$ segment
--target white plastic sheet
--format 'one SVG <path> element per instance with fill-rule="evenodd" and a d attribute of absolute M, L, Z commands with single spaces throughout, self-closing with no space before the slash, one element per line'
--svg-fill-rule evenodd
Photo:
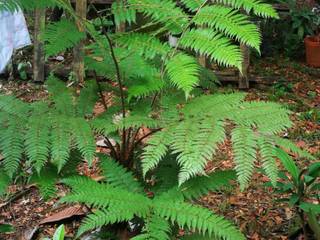
<path fill-rule="evenodd" d="M 3 72 L 6 66 L 10 60 L 14 51 L 15 50 L 31 44 L 30 38 L 25 19 L 22 11 L 18 11 L 11 13 L 3 10 L 0 14 L 0 73 Z"/>

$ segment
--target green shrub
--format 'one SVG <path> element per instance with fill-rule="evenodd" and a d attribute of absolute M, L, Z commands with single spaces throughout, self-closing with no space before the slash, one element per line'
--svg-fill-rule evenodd
<path fill-rule="evenodd" d="M 43 101 L 27 104 L 11 96 L 0 96 L 0 116 L 1 130 L 0 149 L 5 159 L 1 163 L 1 170 L 6 179 L 13 179 L 17 172 L 29 167 L 39 176 L 31 177 L 35 182 L 42 182 L 39 187 L 47 198 L 55 192 L 50 186 L 58 179 L 71 188 L 72 192 L 61 200 L 65 202 L 82 202 L 97 209 L 85 219 L 78 234 L 104 225 L 132 221 L 137 218 L 143 222 L 143 230 L 133 239 L 167 239 L 176 235 L 175 228 L 185 228 L 192 239 L 244 239 L 243 235 L 228 221 L 206 209 L 192 203 L 191 199 L 196 199 L 229 183 L 236 175 L 242 190 L 248 186 L 255 167 L 255 160 L 261 160 L 264 171 L 275 185 L 278 174 L 274 146 L 288 147 L 303 157 L 313 157 L 288 141 L 281 138 L 277 135 L 292 125 L 289 116 L 289 111 L 278 104 L 245 100 L 245 94 L 240 93 L 222 94 L 196 94 L 195 89 L 201 81 L 201 68 L 191 52 L 196 52 L 226 66 L 235 66 L 241 71 L 242 57 L 238 42 L 245 44 L 259 51 L 261 39 L 258 29 L 246 14 L 252 14 L 261 17 L 278 17 L 271 6 L 259 1 L 223 0 L 211 5 L 207 1 L 183 0 L 179 5 L 170 0 L 129 0 L 124 3 L 114 3 L 111 12 L 115 25 L 127 23 L 128 32 L 114 33 L 114 26 L 96 24 L 97 20 L 80 22 L 86 31 L 86 35 L 77 31 L 74 20 L 79 20 L 70 5 L 62 0 L 53 0 L 57 5 L 68 11 L 70 18 L 49 25 L 42 38 L 46 41 L 47 55 L 55 55 L 70 48 L 84 38 L 88 39 L 85 60 L 86 68 L 95 73 L 96 79 L 85 83 L 79 94 L 51 75 L 47 82 L 50 97 Z M 104 136 L 106 144 L 111 151 L 110 156 L 99 156 L 105 179 L 99 182 L 83 177 L 69 177 L 77 167 L 71 167 L 79 157 L 91 165 L 95 156 L 95 135 Z M 218 171 L 207 175 L 204 169 L 208 161 L 212 160 L 220 144 L 231 137 L 235 163 L 235 173 Z M 93 115 L 93 107 L 104 90 L 113 91 L 113 105 L 97 117 Z M 161 40 L 168 34 L 180 36 L 177 46 L 173 47 Z M 22 7 L 42 6 L 42 1 L 22 0 Z M 146 25 L 137 27 L 137 14 L 145 19 Z M 106 79 L 113 84 L 99 82 L 99 77 Z M 141 136 L 141 131 L 146 127 L 151 131 Z M 101 23 L 107 16 L 97 15 Z M 52 165 L 56 166 L 56 173 L 52 175 Z M 152 26 L 150 31 L 144 31 Z"/>

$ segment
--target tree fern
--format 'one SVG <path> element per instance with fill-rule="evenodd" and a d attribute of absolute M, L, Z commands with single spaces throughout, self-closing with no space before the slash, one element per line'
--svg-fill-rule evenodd
<path fill-rule="evenodd" d="M 232 132 L 232 141 L 234 154 L 234 158 L 236 165 L 235 169 L 237 173 L 239 182 L 242 189 L 247 185 L 250 179 L 253 172 L 254 167 L 254 163 L 256 159 L 256 140 L 254 134 L 250 128 L 244 127 L 236 127 Z"/>
<path fill-rule="evenodd" d="M 55 164 L 58 168 L 59 172 L 61 170 L 66 163 L 69 158 L 70 154 L 71 144 L 71 130 L 69 127 L 69 122 L 65 118 L 55 114 L 52 120 L 52 125 L 50 141 L 51 145 L 51 162 Z"/>
<path fill-rule="evenodd" d="M 197 25 L 204 26 L 208 26 L 211 28 L 216 29 L 222 32 L 229 37 L 234 38 L 242 43 L 252 47 L 258 51 L 261 43 L 261 37 L 259 32 L 255 24 L 251 23 L 246 16 L 235 11 L 231 8 L 226 7 L 217 5 L 207 6 L 202 9 L 196 17 L 195 15 L 194 21 Z"/>
<path fill-rule="evenodd" d="M 184 26 L 186 26 L 188 18 L 186 14 L 182 10 L 182 9 L 177 7 L 174 1 L 168 0 L 129 0 L 130 8 L 136 9 L 137 11 L 145 14 L 145 16 L 150 17 L 155 23 L 159 23 L 163 24 L 165 28 L 169 31 L 174 34 L 178 34 L 182 32 Z"/>
<path fill-rule="evenodd" d="M 78 149 L 84 157 L 88 162 L 90 164 L 91 164 L 93 160 L 95 155 L 96 147 L 93 134 L 91 130 L 91 128 L 88 122 L 82 118 L 74 118 L 71 123 L 70 123 L 75 130 L 73 133 L 73 137 Z"/>
<path fill-rule="evenodd" d="M 162 57 L 166 56 L 169 53 L 170 49 L 169 45 L 167 43 L 163 43 L 157 38 L 148 34 L 138 33 L 131 33 L 127 34 L 123 34 L 117 37 L 116 39 L 119 44 L 124 47 L 126 47 L 130 50 L 136 51 L 142 56 L 143 56 L 148 59 L 153 59 L 158 55 Z"/>
<path fill-rule="evenodd" d="M 253 12 L 251 13 L 253 13 L 258 16 L 260 16 L 266 18 L 278 18 L 278 15 L 276 11 L 271 5 L 259 0 L 213 0 L 213 2 L 220 3 L 227 5 L 229 5 L 236 9 L 244 8 L 247 13 Z"/>
<path fill-rule="evenodd" d="M 43 117 L 37 116 L 29 119 L 29 129 L 26 131 L 25 138 L 26 153 L 28 157 L 30 162 L 35 168 L 39 172 L 41 171 L 49 157 L 49 127 L 47 119 Z"/>
<path fill-rule="evenodd" d="M 148 141 L 148 145 L 144 148 L 144 152 L 142 155 L 142 165 L 144 176 L 147 172 L 156 167 L 161 160 L 166 154 L 168 152 L 169 148 L 168 146 L 170 145 L 172 141 L 172 136 L 170 131 L 169 133 L 169 131 L 165 129 L 153 135 L 151 139 Z"/>
<path fill-rule="evenodd" d="M 218 238 L 234 240 L 232 239 L 245 239 L 245 237 L 229 222 L 221 217 L 214 214 L 209 210 L 204 208 L 199 207 L 188 203 L 180 202 L 168 202 L 166 198 L 166 201 L 157 200 L 155 206 L 155 213 L 162 217 L 167 219 L 178 224 L 182 228 L 187 228 L 191 230 L 197 229 L 201 234 L 207 234 Z"/>
<path fill-rule="evenodd" d="M 273 185 L 275 186 L 277 181 L 278 175 L 278 168 L 276 164 L 275 157 L 275 151 L 274 153 L 275 148 L 273 143 L 271 139 L 268 139 L 264 137 L 259 137 L 257 142 L 259 146 L 262 163 L 262 167 L 266 173 L 270 178 Z"/>
<path fill-rule="evenodd" d="M 45 51 L 47 56 L 52 56 L 64 51 L 74 46 L 78 43 L 83 39 L 85 38 L 85 33 L 79 31 L 74 23 L 68 20 L 64 19 L 62 20 L 51 24 L 47 26 L 46 30 L 42 37 L 45 42 L 46 42 L 45 47 Z"/>
<path fill-rule="evenodd" d="M 126 23 L 126 22 L 130 24 L 136 22 L 136 13 L 135 9 L 129 8 L 128 7 L 123 1 L 117 1 L 112 4 L 112 14 L 113 12 L 115 22 L 117 26 L 120 26 L 121 23 Z"/>
<path fill-rule="evenodd" d="M 103 210 L 98 210 L 94 211 L 94 213 L 88 215 L 83 221 L 78 231 L 77 235 L 79 236 L 88 231 L 94 229 L 110 224 L 118 223 L 128 221 L 134 218 L 133 214 L 130 210 L 121 212 L 116 212 L 110 211 L 106 209 L 101 209 Z"/>
<path fill-rule="evenodd" d="M 142 192 L 142 189 L 140 185 L 131 172 L 129 172 L 126 170 L 112 159 L 108 157 L 101 155 L 100 156 L 101 166 L 104 176 L 106 176 L 106 180 L 110 186 L 115 187 L 123 188 L 124 189 L 131 192 Z"/>
<path fill-rule="evenodd" d="M 214 120 L 211 122 L 203 122 L 199 124 L 195 122 L 191 121 L 186 121 L 178 125 L 176 129 L 174 134 L 172 147 L 174 153 L 178 154 L 177 159 L 178 162 L 181 167 L 181 170 L 179 174 L 179 180 L 180 184 L 181 184 L 192 177 L 198 174 L 203 174 L 205 166 L 208 160 L 212 158 L 218 143 L 221 143 L 225 137 L 225 133 L 224 129 L 223 122 L 215 121 Z"/>
<path fill-rule="evenodd" d="M 186 182 L 181 186 L 181 190 L 186 199 L 197 199 L 207 194 L 211 191 L 219 191 L 223 186 L 227 186 L 229 185 L 231 180 L 235 180 L 236 176 L 234 171 L 216 171 L 206 176 L 202 176 L 191 179 Z"/>
<path fill-rule="evenodd" d="M 147 218 L 146 223 L 141 234 L 137 236 L 132 238 L 132 240 L 147 240 L 151 239 L 158 240 L 169 240 L 171 239 L 169 235 L 171 230 L 168 221 L 160 217 L 155 215 L 152 215 Z"/>
<path fill-rule="evenodd" d="M 23 143 L 24 145 L 23 138 L 23 132 L 22 130 L 23 122 L 19 121 L 19 119 L 13 118 L 11 118 L 7 124 L 9 125 L 1 131 L 0 142 L 0 149 L 4 158 L 3 163 L 5 172 L 6 172 L 11 178 L 18 168 L 20 164 L 20 160 L 22 156 L 23 150 Z"/>
<path fill-rule="evenodd" d="M 178 54 L 169 59 L 167 63 L 166 64 L 166 71 L 170 80 L 171 81 L 173 85 L 177 86 L 177 88 L 182 89 L 186 94 L 186 96 L 188 96 L 192 89 L 196 86 L 199 81 L 199 66 L 194 58 L 185 54 L 181 53 L 178 53 Z"/>
<path fill-rule="evenodd" d="M 180 44 L 185 48 L 189 48 L 200 54 L 208 57 L 212 60 L 216 60 L 219 64 L 227 66 L 234 66 L 240 69 L 240 65 L 242 60 L 242 56 L 239 47 L 231 43 L 231 41 L 222 35 L 217 32 L 210 29 L 192 29 L 187 31 L 181 39 Z"/>

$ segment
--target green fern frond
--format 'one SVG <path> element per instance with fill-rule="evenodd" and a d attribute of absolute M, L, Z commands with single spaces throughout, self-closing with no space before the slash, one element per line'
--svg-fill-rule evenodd
<path fill-rule="evenodd" d="M 0 197 L 6 192 L 7 188 L 11 182 L 11 178 L 7 175 L 5 170 L 1 168 L 0 169 Z"/>
<path fill-rule="evenodd" d="M 213 0 L 213 2 L 220 3 L 226 5 L 228 5 L 236 9 L 240 9 L 242 8 L 248 13 L 252 12 L 256 15 L 265 18 L 278 18 L 278 15 L 276 11 L 272 6 L 272 5 L 264 3 L 263 1 L 257 0 Z"/>
<path fill-rule="evenodd" d="M 257 127 L 259 132 L 270 135 L 271 134 L 276 134 L 280 133 L 288 128 L 292 126 L 292 122 L 289 117 L 290 111 L 289 111 L 279 104 L 271 102 L 259 102 L 244 102 L 239 109 L 233 112 L 232 117 L 236 123 L 241 125 L 248 126 L 252 126 Z"/>
<path fill-rule="evenodd" d="M 71 178 L 63 180 L 63 182 L 72 187 L 72 192 L 66 196 L 61 199 L 62 202 L 78 202 L 82 203 L 87 204 L 95 208 L 108 208 L 114 210 L 124 209 L 126 208 L 134 211 L 137 216 L 145 216 L 149 209 L 150 205 L 150 200 L 146 197 L 140 194 L 136 193 L 130 192 L 121 188 L 112 187 L 108 184 L 94 182 L 93 180 L 77 177 L 79 178 Z"/>
<path fill-rule="evenodd" d="M 147 59 L 153 59 L 157 56 L 159 56 L 163 57 L 167 55 L 169 53 L 170 49 L 169 45 L 166 43 L 161 43 L 161 41 L 157 38 L 148 34 L 140 33 L 128 33 L 130 34 L 125 34 L 119 35 L 116 39 L 117 43 L 118 43 L 122 46 L 127 48 L 131 51 L 136 51 L 139 55 L 143 56 Z"/>
<path fill-rule="evenodd" d="M 76 25 L 68 19 L 63 19 L 57 22 L 52 23 L 47 26 L 45 31 L 43 34 L 42 39 L 46 42 L 45 47 L 46 56 L 52 56 L 64 51 L 73 47 L 82 40 L 86 37 L 85 33 L 79 31 Z"/>
<path fill-rule="evenodd" d="M 302 149 L 296 145 L 291 141 L 287 139 L 276 136 L 270 136 L 270 138 L 272 138 L 274 140 L 275 144 L 286 150 L 298 155 L 298 156 L 312 160 L 316 160 L 316 158 L 311 154 L 307 151 Z"/>
<path fill-rule="evenodd" d="M 136 13 L 135 9 L 131 8 L 127 8 L 129 7 L 122 1 L 117 1 L 113 3 L 111 9 L 112 13 L 113 13 L 116 26 L 120 26 L 123 23 L 128 23 L 129 25 L 136 22 Z"/>
<path fill-rule="evenodd" d="M 157 202 L 155 199 L 154 209 L 156 214 L 163 218 L 170 220 L 172 223 L 176 223 L 182 228 L 187 228 L 191 230 L 195 230 L 199 231 L 203 235 L 207 234 L 209 237 L 213 236 L 222 239 L 230 240 L 239 239 L 245 239 L 244 235 L 233 225 L 222 217 L 218 216 L 214 214 L 210 210 L 194 205 L 188 203 L 180 202 L 171 202 L 158 200 Z"/>
<path fill-rule="evenodd" d="M 81 118 L 73 118 L 71 123 L 70 124 L 72 127 L 72 131 L 73 129 L 72 135 L 75 141 L 77 147 L 83 156 L 84 158 L 88 163 L 90 166 L 94 159 L 96 150 L 96 145 L 94 140 L 94 136 L 91 130 L 91 128 L 89 124 L 85 119 Z"/>
<path fill-rule="evenodd" d="M 236 11 L 234 9 L 223 6 L 215 5 L 207 6 L 201 9 L 201 11 L 195 16 L 194 21 L 197 25 L 202 26 L 208 26 L 213 29 L 217 29 L 218 31 L 222 32 L 226 35 L 237 40 L 238 41 L 255 49 L 259 52 L 261 41 L 261 36 L 256 25 L 249 21 L 247 16 Z"/>
<path fill-rule="evenodd" d="M 195 12 L 207 1 L 205 0 L 181 0 L 181 1 L 190 11 Z"/>
<path fill-rule="evenodd" d="M 183 184 L 182 184 L 180 188 L 185 198 L 190 199 L 198 199 L 202 196 L 206 195 L 207 194 L 211 191 L 216 191 L 220 190 L 223 186 L 227 186 L 229 185 L 231 180 L 235 180 L 236 179 L 236 175 L 234 171 L 217 171 L 212 173 L 207 176 L 200 176 L 189 180 Z"/>
<path fill-rule="evenodd" d="M 256 158 L 256 138 L 251 128 L 245 127 L 240 126 L 233 129 L 231 134 L 232 138 L 232 147 L 234 155 L 234 160 L 236 165 L 235 169 L 237 173 L 239 183 L 242 190 L 247 186 L 253 173 L 254 165 Z"/>
<path fill-rule="evenodd" d="M 270 179 L 272 184 L 276 187 L 278 176 L 278 169 L 275 158 L 275 152 L 274 154 L 275 148 L 272 139 L 263 137 L 259 137 L 257 142 L 259 147 L 259 151 L 261 158 L 262 163 L 262 167 Z"/>
<path fill-rule="evenodd" d="M 236 93 L 232 94 L 224 94 L 204 95 L 189 101 L 182 111 L 186 116 L 199 116 L 203 115 L 203 117 L 217 118 L 221 120 L 226 119 L 224 118 L 229 118 L 231 114 L 238 109 L 245 97 L 245 93 Z"/>
<path fill-rule="evenodd" d="M 165 86 L 165 83 L 159 78 L 155 77 L 150 79 L 140 78 L 134 79 L 134 84 L 128 87 L 128 99 L 129 103 L 132 98 L 144 98 L 148 96 L 153 95 L 160 92 Z"/>
<path fill-rule="evenodd" d="M 43 116 L 34 116 L 29 119 L 28 124 L 28 129 L 24 137 L 25 141 L 26 153 L 30 161 L 38 173 L 39 173 L 47 161 L 49 156 L 49 147 L 50 149 L 49 137 L 50 127 L 47 118 Z"/>
<path fill-rule="evenodd" d="M 181 168 L 179 175 L 179 185 L 198 174 L 204 174 L 204 169 L 207 161 L 211 159 L 219 143 L 223 142 L 225 138 L 225 134 L 224 123 L 220 121 L 215 121 L 214 119 L 210 121 L 204 121 L 199 123 L 199 120 L 195 119 L 190 119 L 179 124 L 175 129 L 171 148 L 174 154 L 178 154 L 177 160 Z"/>
<path fill-rule="evenodd" d="M 57 173 L 55 168 L 51 167 L 48 167 L 41 172 L 41 175 L 35 174 L 31 177 L 31 183 L 35 183 L 39 189 L 41 196 L 44 200 L 47 200 L 56 195 L 56 192 L 57 190 L 55 185 L 58 177 Z"/>
<path fill-rule="evenodd" d="M 146 220 L 145 226 L 143 228 L 142 233 L 137 236 L 132 238 L 132 240 L 169 240 L 171 239 L 169 235 L 171 230 L 170 231 L 170 226 L 167 220 L 155 215 L 151 215 L 153 216 L 149 216 Z"/>
<path fill-rule="evenodd" d="M 24 144 L 23 140 L 24 136 L 24 123 L 15 118 L 10 118 L 7 124 L 9 124 L 1 131 L 0 140 L 0 149 L 4 159 L 3 162 L 5 172 L 11 177 L 15 173 L 19 166 L 21 157 L 24 150 Z"/>
<path fill-rule="evenodd" d="M 163 130 L 158 132 L 153 135 L 148 141 L 147 145 L 144 149 L 144 151 L 142 155 L 142 164 L 143 174 L 144 176 L 148 173 L 147 172 L 155 168 L 167 153 L 169 149 L 170 148 L 168 148 L 172 141 L 172 136 L 170 131 L 166 129 Z"/>
<path fill-rule="evenodd" d="M 42 8 L 40 9 L 53 7 L 57 6 L 61 6 L 53 0 L 36 0 L 38 1 L 30 0 L 0 0 L 0 12 L 2 11 L 6 11 L 13 12 L 17 11 L 21 9 L 28 10 L 33 10 L 37 8 Z"/>
<path fill-rule="evenodd" d="M 178 53 L 167 61 L 166 64 L 166 72 L 172 84 L 178 88 L 184 91 L 186 95 L 186 97 L 188 97 L 193 88 L 198 84 L 199 80 L 199 73 L 200 67 L 195 58 L 190 56 L 183 53 Z"/>
<path fill-rule="evenodd" d="M 100 160 L 101 164 L 100 165 L 107 182 L 110 186 L 124 189 L 130 192 L 137 192 L 142 193 L 143 191 L 142 187 L 140 185 L 137 180 L 133 175 L 131 172 L 129 172 L 124 168 L 112 159 L 104 155 L 99 155 Z"/>
<path fill-rule="evenodd" d="M 191 29 L 184 34 L 181 39 L 180 44 L 185 48 L 189 48 L 202 55 L 209 57 L 211 60 L 215 60 L 218 64 L 226 66 L 234 66 L 239 69 L 241 68 L 242 56 L 239 46 L 232 44 L 232 42 L 222 34 L 219 33 L 211 29 Z"/>
<path fill-rule="evenodd" d="M 111 211 L 107 209 L 102 209 L 100 210 L 95 210 L 94 213 L 88 215 L 82 222 L 77 234 L 78 237 L 84 233 L 90 230 L 98 228 L 109 224 L 113 224 L 128 221 L 134 218 L 134 212 L 133 212 L 129 209 L 121 211 Z"/>
<path fill-rule="evenodd" d="M 69 121 L 62 116 L 56 115 L 55 114 L 52 118 L 52 126 L 50 138 L 51 150 L 51 162 L 58 167 L 58 171 L 62 171 L 61 170 L 64 166 L 69 158 L 70 154 L 71 144 L 71 130 L 69 126 Z"/>
<path fill-rule="evenodd" d="M 77 100 L 77 115 L 81 117 L 87 116 L 88 115 L 92 115 L 94 107 L 96 103 L 99 99 L 98 91 L 99 91 L 98 87 L 95 81 L 91 80 L 92 81 L 87 81 L 85 82 L 85 86 L 81 89 L 80 94 Z"/>
<path fill-rule="evenodd" d="M 130 5 L 130 8 L 136 9 L 139 12 L 143 12 L 146 17 L 150 17 L 154 23 L 160 23 L 164 25 L 165 29 L 174 34 L 178 34 L 181 33 L 188 22 L 188 17 L 181 8 L 177 7 L 175 2 L 170 0 L 129 0 L 127 1 Z"/>
<path fill-rule="evenodd" d="M 0 111 L 4 112 L 7 114 L 12 115 L 19 118 L 24 119 L 28 114 L 30 110 L 30 106 L 29 105 L 14 97 L 15 96 L 0 95 Z"/>
<path fill-rule="evenodd" d="M 74 102 L 72 94 L 71 89 L 67 88 L 65 83 L 60 80 L 53 75 L 50 75 L 47 80 L 46 82 L 48 90 L 50 94 L 49 98 L 53 101 L 55 109 L 60 115 L 74 116 L 75 113 Z"/>

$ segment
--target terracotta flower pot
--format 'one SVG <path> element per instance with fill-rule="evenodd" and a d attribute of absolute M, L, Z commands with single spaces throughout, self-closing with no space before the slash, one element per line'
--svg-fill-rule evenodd
<path fill-rule="evenodd" d="M 307 64 L 313 67 L 320 67 L 320 37 L 311 36 L 305 38 L 306 57 L 306 60 Z"/>

